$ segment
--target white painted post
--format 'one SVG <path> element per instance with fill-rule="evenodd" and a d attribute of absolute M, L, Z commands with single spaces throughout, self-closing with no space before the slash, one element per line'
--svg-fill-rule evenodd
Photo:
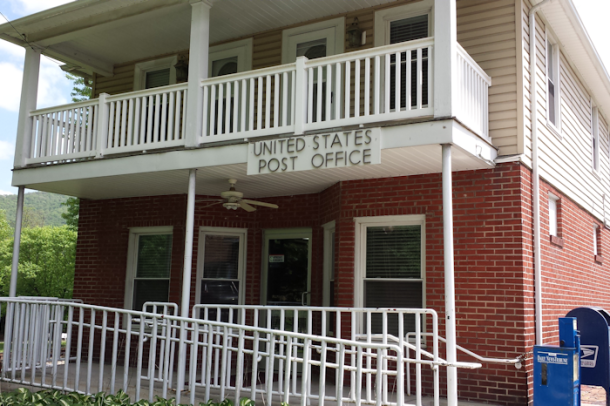
<path fill-rule="evenodd" d="M 12 262 L 10 283 L 9 290 L 9 297 L 16 297 L 16 293 L 18 274 L 20 243 L 22 224 L 22 219 L 24 203 L 24 186 L 20 186 L 18 189 L 17 210 L 16 214 L 14 236 L 14 242 Z"/>
<path fill-rule="evenodd" d="M 26 163 L 26 159 L 30 157 L 31 147 L 32 120 L 29 116 L 30 111 L 36 110 L 40 64 L 40 51 L 28 47 L 26 49 L 21 94 L 20 106 L 18 122 L 14 166 L 16 168 L 24 167 Z"/>
<path fill-rule="evenodd" d="M 185 237 L 185 248 L 183 274 L 183 282 L 181 304 L 181 316 L 186 318 L 189 317 L 189 310 L 191 287 L 192 254 L 193 246 L 194 222 L 195 197 L 196 191 L 196 169 L 191 169 L 189 172 L 189 177 L 187 201 L 187 211 Z"/>
<path fill-rule="evenodd" d="M 457 70 L 457 49 L 456 0 L 434 0 L 434 39 L 435 43 L 433 48 L 434 52 L 434 83 L 433 87 L 434 113 L 434 118 L 443 117 L 453 117 L 455 114 L 457 90 L 457 80 L 453 80 Z"/>
<path fill-rule="evenodd" d="M 187 201 L 187 209 L 185 239 L 185 246 L 183 272 L 183 281 L 180 311 L 181 317 L 188 318 L 191 293 L 192 255 L 193 245 L 194 223 L 195 198 L 196 190 L 196 169 L 189 170 L 189 177 Z M 186 363 L 186 345 L 187 331 L 185 322 L 181 322 L 179 352 L 178 381 L 178 386 L 176 396 L 176 402 L 180 405 L 181 393 L 184 387 Z"/>
<path fill-rule="evenodd" d="M 453 363 L 457 362 L 456 339 L 456 322 L 455 299 L 454 264 L 453 229 L 452 192 L 452 177 L 451 144 L 444 144 L 442 147 L 442 180 L 443 214 L 444 254 L 445 305 L 446 347 L 447 362 Z M 457 406 L 457 368 L 451 366 L 447 368 L 447 402 L 448 406 Z"/>
<path fill-rule="evenodd" d="M 293 96 L 295 106 L 293 119 L 295 135 L 302 135 L 304 131 L 305 123 L 308 114 L 307 110 L 308 102 L 306 98 L 308 94 L 307 81 L 307 77 L 305 68 L 305 64 L 309 58 L 305 57 L 298 57 L 296 61 L 295 82 L 295 93 Z"/>
<path fill-rule="evenodd" d="M 106 93 L 100 93 L 98 99 L 98 107 L 97 128 L 96 151 L 96 158 L 103 158 L 106 146 L 108 133 L 109 129 L 108 125 L 109 113 L 109 107 L 106 99 L 109 95 Z"/>
<path fill-rule="evenodd" d="M 191 0 L 192 11 L 190 44 L 188 85 L 186 115 L 186 124 L 185 147 L 196 147 L 202 134 L 202 114 L 203 98 L 202 89 L 200 85 L 201 80 L 208 77 L 209 36 L 210 14 L 211 4 L 203 0 Z"/>

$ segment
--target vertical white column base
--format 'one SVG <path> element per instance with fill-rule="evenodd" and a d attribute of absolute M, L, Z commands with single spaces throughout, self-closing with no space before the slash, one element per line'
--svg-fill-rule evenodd
<path fill-rule="evenodd" d="M 446 345 L 447 357 L 447 361 L 451 363 L 457 361 L 456 338 L 455 284 L 454 263 L 453 222 L 452 195 L 452 177 L 451 144 L 444 144 L 442 147 L 442 182 L 443 216 L 444 254 L 445 307 Z M 457 406 L 457 367 L 447 367 L 447 401 L 448 406 Z"/>

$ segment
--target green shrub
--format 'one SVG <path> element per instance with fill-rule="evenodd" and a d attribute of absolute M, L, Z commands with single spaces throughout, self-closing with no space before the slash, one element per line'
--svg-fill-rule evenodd
<path fill-rule="evenodd" d="M 64 393 L 58 390 L 43 390 L 36 392 L 32 392 L 25 388 L 20 388 L 10 392 L 4 393 L 0 393 L 0 406 L 186 406 L 184 405 L 176 405 L 175 398 L 167 399 L 156 396 L 155 402 L 150 402 L 146 400 L 141 400 L 132 404 L 128 395 L 120 389 L 116 395 L 109 395 L 103 392 L 100 392 L 94 395 L 87 395 L 74 392 L 70 393 Z M 226 399 L 218 403 L 212 400 L 199 403 L 199 406 L 234 406 L 233 401 Z M 255 406 L 255 402 L 247 398 L 241 398 L 238 406 Z M 282 401 L 281 406 L 290 406 Z"/>

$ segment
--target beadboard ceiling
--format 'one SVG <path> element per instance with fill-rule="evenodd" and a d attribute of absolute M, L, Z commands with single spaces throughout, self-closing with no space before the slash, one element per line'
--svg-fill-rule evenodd
<path fill-rule="evenodd" d="M 86 70 L 103 74 L 114 65 L 189 49 L 190 40 L 191 6 L 188 0 L 80 0 L 13 21 L 13 25 L 19 33 L 7 24 L 0 25 L 0 38 L 23 45 L 23 38 L 18 34 L 24 34 L 29 43 L 44 49 L 44 53 L 65 62 L 88 67 Z M 390 3 L 396 0 L 294 0 L 278 2 L 278 0 L 217 0 L 212 3 L 210 23 L 210 44 L 248 36 L 271 29 L 293 25 L 316 19 L 338 15 L 354 10 Z"/>

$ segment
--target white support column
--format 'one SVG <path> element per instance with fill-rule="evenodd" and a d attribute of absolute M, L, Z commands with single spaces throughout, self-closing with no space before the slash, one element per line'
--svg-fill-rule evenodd
<path fill-rule="evenodd" d="M 185 242 L 184 262 L 183 273 L 183 281 L 181 303 L 181 317 L 189 317 L 189 309 L 191 289 L 192 259 L 194 228 L 195 192 L 196 194 L 196 169 L 191 169 L 189 172 L 189 177 L 187 201 L 187 214 L 186 219 Z"/>
<path fill-rule="evenodd" d="M 457 68 L 457 46 L 456 0 L 435 0 L 434 3 L 434 75 L 434 117 L 454 117 L 455 101 L 457 93 L 457 84 L 454 78 Z"/>
<path fill-rule="evenodd" d="M 25 187 L 21 185 L 18 190 L 17 209 L 16 214 L 14 236 L 14 242 L 12 262 L 10 283 L 9 288 L 9 297 L 16 297 L 17 282 L 18 276 L 19 253 L 20 251 L 20 242 L 22 226 L 22 219 L 24 203 L 24 193 Z"/>
<path fill-rule="evenodd" d="M 40 64 L 40 51 L 29 48 L 26 48 L 19 114 L 14 164 L 15 169 L 25 166 L 25 159 L 30 157 L 31 145 L 32 119 L 29 116 L 30 111 L 36 110 Z"/>
<path fill-rule="evenodd" d="M 180 316 L 185 318 L 189 317 L 189 309 L 191 292 L 192 258 L 194 227 L 194 218 L 196 185 L 196 169 L 191 169 L 189 172 L 186 221 L 183 276 L 183 281 L 180 312 Z M 179 351 L 178 379 L 176 397 L 177 404 L 180 404 L 181 398 L 181 393 L 184 388 L 186 364 L 186 348 L 185 344 L 188 334 L 185 322 L 181 322 L 180 334 Z"/>
<path fill-rule="evenodd" d="M 443 214 L 444 254 L 445 305 L 446 347 L 447 362 L 454 363 L 457 361 L 456 346 L 456 322 L 455 299 L 454 255 L 453 232 L 452 186 L 452 175 L 451 144 L 444 144 L 442 147 L 442 180 Z M 447 367 L 447 402 L 448 406 L 457 406 L 457 367 Z"/>
<path fill-rule="evenodd" d="M 210 15 L 211 3 L 201 0 L 191 0 L 192 11 L 190 44 L 189 63 L 188 90 L 186 116 L 187 114 L 186 133 L 186 147 L 196 147 L 198 143 L 198 139 L 202 132 L 202 116 L 203 96 L 200 81 L 208 77 L 209 35 Z"/>

